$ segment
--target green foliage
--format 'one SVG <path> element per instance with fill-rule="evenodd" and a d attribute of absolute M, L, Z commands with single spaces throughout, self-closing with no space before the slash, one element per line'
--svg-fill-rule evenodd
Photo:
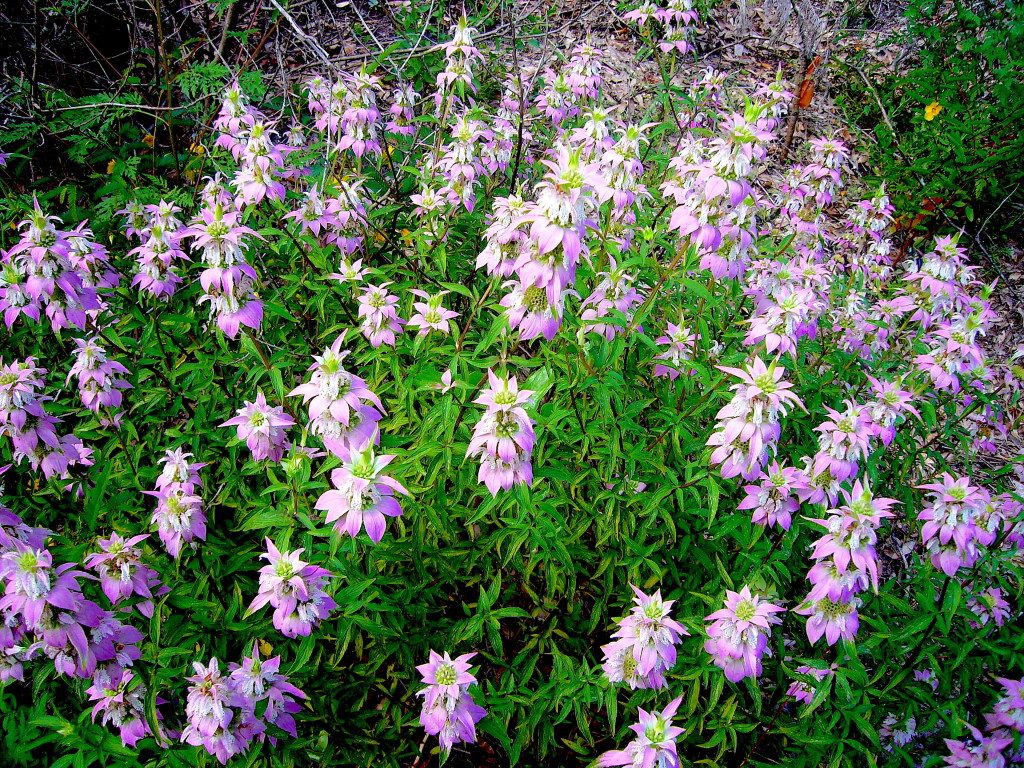
<path fill-rule="evenodd" d="M 847 91 L 846 110 L 853 122 L 872 137 L 871 160 L 879 179 L 886 182 L 898 210 L 913 217 L 922 211 L 940 210 L 955 220 L 969 220 L 992 213 L 1005 198 L 1020 195 L 1024 172 L 1019 159 L 1024 155 L 1024 136 L 1019 129 L 1024 116 L 1024 5 L 1017 2 L 991 3 L 939 2 L 935 0 L 913 0 L 906 9 L 906 28 L 888 43 L 911 51 L 909 58 L 887 69 L 872 57 L 872 48 L 864 48 L 851 61 L 862 73 L 842 72 Z M 1011 207 L 1003 207 L 1002 227 L 1012 224 Z"/>

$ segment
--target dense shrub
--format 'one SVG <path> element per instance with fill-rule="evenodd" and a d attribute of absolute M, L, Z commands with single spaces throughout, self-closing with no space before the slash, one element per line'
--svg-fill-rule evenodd
<path fill-rule="evenodd" d="M 898 253 L 889 244 L 892 207 L 884 193 L 859 188 L 844 142 L 826 136 L 801 149 L 799 163 L 779 170 L 770 156 L 791 95 L 776 81 L 744 94 L 711 68 L 683 87 L 671 83 L 668 57 L 686 52 L 695 18 L 679 4 L 630 16 L 655 36 L 664 83 L 628 121 L 603 92 L 602 54 L 584 44 L 531 81 L 513 69 L 492 102 L 474 89 L 484 59 L 464 18 L 442 50 L 433 94 L 368 67 L 314 77 L 283 92 L 251 73 L 236 81 L 214 65 L 194 76 L 177 121 L 196 120 L 188 153 L 151 158 L 145 137 L 112 160 L 96 196 L 9 194 L 0 299 L 6 329 L 0 378 L 0 450 L 9 461 L 0 543 L 3 754 L 10 765 L 293 765 L 420 765 L 446 757 L 456 764 L 750 765 L 1003 764 L 1020 755 L 1024 644 L 1017 624 L 1022 593 L 1020 477 L 1005 440 L 1019 426 L 1019 369 L 988 359 L 981 340 L 996 319 L 985 284 L 953 237 Z M 209 131 L 196 96 L 217 76 L 224 94 Z"/>

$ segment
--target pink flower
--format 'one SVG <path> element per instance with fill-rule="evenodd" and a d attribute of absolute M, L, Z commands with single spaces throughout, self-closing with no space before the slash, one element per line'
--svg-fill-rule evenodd
<path fill-rule="evenodd" d="M 0 599 L 0 611 L 21 615 L 28 629 L 42 631 L 50 629 L 43 624 L 44 612 L 48 606 L 53 609 L 73 611 L 77 609 L 82 598 L 78 579 L 87 575 L 74 569 L 76 564 L 69 563 L 53 568 L 52 557 L 49 551 L 34 548 L 15 540 L 13 548 L 0 553 L 0 579 L 5 580 L 5 593 Z"/>
<path fill-rule="evenodd" d="M 351 451 L 351 457 L 331 473 L 331 479 L 334 489 L 324 492 L 317 500 L 314 508 L 327 511 L 325 522 L 335 522 L 335 530 L 339 533 L 356 537 L 364 526 L 371 540 L 375 543 L 381 540 L 385 531 L 386 517 L 396 517 L 402 514 L 401 506 L 395 497 L 396 493 L 410 495 L 403 485 L 381 472 L 396 456 L 390 455 L 376 456 L 368 443 L 360 451 Z"/>
<path fill-rule="evenodd" d="M 396 334 L 401 332 L 401 326 L 406 322 L 397 316 L 398 297 L 387 291 L 386 286 L 390 284 L 386 282 L 380 285 L 367 285 L 359 296 L 358 316 L 362 321 L 361 329 L 364 335 L 373 347 L 377 348 L 384 344 L 395 346 Z"/>
<path fill-rule="evenodd" d="M 338 273 L 332 273 L 330 277 L 342 283 L 357 283 L 364 280 L 369 270 L 362 266 L 362 259 L 357 259 L 352 263 L 347 258 L 343 258 L 340 262 Z"/>
<path fill-rule="evenodd" d="M 388 111 L 392 118 L 385 126 L 386 130 L 399 135 L 412 136 L 415 132 L 415 127 L 412 123 L 414 116 L 414 109 L 419 99 L 419 95 L 414 89 L 412 85 L 407 83 L 398 83 L 393 92 L 393 101 Z"/>
<path fill-rule="evenodd" d="M 803 407 L 802 403 L 791 390 L 791 384 L 782 380 L 786 370 L 774 362 L 767 366 L 756 356 L 743 370 L 719 366 L 720 370 L 739 378 L 740 382 L 730 387 L 735 393 L 730 403 L 722 408 L 717 415 L 719 422 L 707 445 L 715 447 L 710 457 L 713 464 L 722 464 L 722 477 L 730 477 L 740 474 L 747 480 L 756 479 L 781 433 L 780 422 L 791 406 Z"/>
<path fill-rule="evenodd" d="M 431 386 L 441 394 L 447 394 L 455 385 L 452 372 L 450 369 L 446 369 L 442 375 L 439 381 Z"/>
<path fill-rule="evenodd" d="M 615 259 L 610 257 L 609 271 L 597 274 L 602 278 L 591 295 L 584 300 L 580 319 L 585 323 L 584 330 L 599 333 L 610 342 L 616 335 L 625 332 L 631 319 L 634 307 L 643 302 L 643 297 L 634 286 L 637 276 L 617 267 Z M 615 311 L 625 316 L 625 324 L 609 322 Z"/>
<path fill-rule="evenodd" d="M 507 197 L 495 197 L 484 237 L 487 244 L 477 257 L 476 265 L 478 269 L 485 268 L 488 274 L 509 277 L 514 273 L 516 263 L 521 253 L 523 241 L 528 237 L 521 227 L 521 223 L 529 209 L 527 204 L 519 195 L 511 195 Z"/>
<path fill-rule="evenodd" d="M 424 300 L 413 304 L 415 313 L 406 324 L 407 329 L 417 329 L 417 335 L 421 337 L 428 335 L 433 329 L 445 335 L 449 335 L 451 331 L 451 321 L 458 317 L 459 313 L 448 310 L 442 304 L 443 298 L 447 291 L 443 291 L 436 295 L 431 295 L 421 290 L 411 288 L 410 293 Z"/>
<path fill-rule="evenodd" d="M 75 362 L 69 372 L 67 382 L 77 376 L 80 396 L 84 406 L 95 413 L 100 413 L 101 408 L 108 408 L 111 412 L 110 416 L 101 419 L 101 423 L 117 426 L 120 419 L 119 409 L 122 403 L 122 390 L 131 389 L 131 385 L 123 376 L 130 374 L 122 364 L 108 358 L 104 350 L 96 338 L 85 340 L 77 338 L 73 340 L 78 349 Z"/>
<path fill-rule="evenodd" d="M 841 638 L 852 641 L 859 629 L 859 619 L 857 611 L 860 602 L 858 598 L 851 596 L 844 600 L 834 601 L 827 597 L 807 601 L 799 607 L 794 612 L 808 617 L 806 628 L 809 641 L 814 644 L 824 635 L 829 646 L 833 645 Z"/>
<path fill-rule="evenodd" d="M 781 623 L 781 619 L 773 614 L 786 611 L 783 607 L 761 601 L 760 597 L 751 594 L 749 587 L 745 586 L 738 592 L 727 590 L 724 608 L 707 616 L 706 620 L 713 622 L 707 629 L 709 638 L 705 643 L 705 649 L 712 657 L 712 661 L 723 670 L 730 681 L 737 682 L 745 677 L 757 677 L 762 672 L 761 657 L 769 653 L 768 644 L 772 625 Z"/>
<path fill-rule="evenodd" d="M 1012 737 L 999 735 L 986 736 L 980 731 L 972 726 L 967 726 L 973 738 L 973 742 L 947 739 L 944 740 L 950 753 L 945 759 L 945 764 L 954 768 L 1003 768 L 1008 764 L 1002 752 L 1014 742 Z"/>
<path fill-rule="evenodd" d="M 91 717 L 94 722 L 97 715 L 102 714 L 101 723 L 105 726 L 112 723 L 117 727 L 123 744 L 128 747 L 134 747 L 138 741 L 152 734 L 144 713 L 146 688 L 140 685 L 133 672 L 112 664 L 98 667 L 93 677 L 92 684 L 86 691 L 90 701 L 96 702 L 92 710 Z"/>
<path fill-rule="evenodd" d="M 752 510 L 752 522 L 759 525 L 768 526 L 778 525 L 784 530 L 789 530 L 792 523 L 792 515 L 800 508 L 800 502 L 795 496 L 795 489 L 805 484 L 805 478 L 800 470 L 789 467 L 782 467 L 774 461 L 758 478 L 758 484 L 745 486 L 746 497 L 737 505 L 737 510 Z"/>
<path fill-rule="evenodd" d="M 648 712 L 642 708 L 638 710 L 638 722 L 630 727 L 637 737 L 623 750 L 613 750 L 603 753 L 598 759 L 598 764 L 605 767 L 618 766 L 628 766 L 646 768 L 678 768 L 680 764 L 677 753 L 676 740 L 685 730 L 680 727 L 672 725 L 672 719 L 675 715 L 681 702 L 681 698 L 676 698 L 661 711 Z"/>
<path fill-rule="evenodd" d="M 207 667 L 194 661 L 195 675 L 186 679 L 194 684 L 188 691 L 186 713 L 192 725 L 198 732 L 207 735 L 226 724 L 230 717 L 227 707 L 229 696 L 227 682 L 223 679 L 217 659 L 213 657 Z"/>
<path fill-rule="evenodd" d="M 627 682 L 631 688 L 663 688 L 666 684 L 664 672 L 670 670 L 676 661 L 676 645 L 681 637 L 689 634 L 683 626 L 669 616 L 673 601 L 662 601 L 660 590 L 649 596 L 633 586 L 635 605 L 630 614 L 619 621 L 619 627 L 613 635 L 614 641 L 602 648 L 605 657 L 604 670 L 610 682 Z"/>
<path fill-rule="evenodd" d="M 597 165 L 584 159 L 580 150 L 571 150 L 560 143 L 554 147 L 554 158 L 541 161 L 547 169 L 544 179 L 537 187 L 537 203 L 528 204 L 528 211 L 523 218 L 523 223 L 530 223 L 529 237 L 536 245 L 539 259 L 555 252 L 561 254 L 564 267 L 552 277 L 549 289 L 552 295 L 560 293 L 563 286 L 571 284 L 575 278 L 575 269 L 584 250 L 582 239 L 587 220 L 586 211 L 605 190 L 605 183 Z M 525 281 L 534 282 L 534 274 L 521 271 L 520 275 Z M 549 281 L 545 280 L 544 285 L 549 287 Z"/>
<path fill-rule="evenodd" d="M 967 608 L 978 617 L 978 622 L 971 622 L 973 628 L 978 628 L 988 625 L 990 620 L 995 627 L 1001 627 L 1012 612 L 1012 608 L 1009 602 L 1005 600 L 1001 589 L 997 587 L 992 587 L 975 595 L 971 595 L 967 601 Z"/>
<path fill-rule="evenodd" d="M 655 364 L 653 375 L 667 377 L 673 381 L 682 373 L 687 373 L 692 370 L 687 364 L 692 358 L 695 349 L 696 337 L 684 323 L 681 317 L 679 325 L 669 322 L 666 327 L 666 334 L 657 338 L 656 343 L 669 346 L 667 350 L 660 352 L 654 359 L 658 361 L 664 361 Z"/>
<path fill-rule="evenodd" d="M 830 418 L 814 429 L 821 433 L 819 440 L 819 450 L 814 459 L 813 471 L 815 475 L 828 471 L 832 477 L 841 482 L 855 477 L 858 472 L 858 462 L 870 452 L 869 442 L 875 431 L 868 408 L 847 400 L 846 411 L 841 413 L 825 406 Z"/>
<path fill-rule="evenodd" d="M 346 337 L 343 332 L 322 355 L 314 356 L 314 362 L 310 367 L 310 380 L 292 390 L 290 396 L 302 395 L 304 402 L 308 404 L 311 432 L 321 437 L 326 447 L 339 458 L 347 459 L 353 447 L 359 447 L 375 437 L 376 425 L 384 411 L 381 401 L 367 386 L 364 380 L 346 370 L 343 364 L 349 352 L 341 349 Z"/>
<path fill-rule="evenodd" d="M 830 510 L 828 519 L 816 519 L 812 521 L 828 529 L 828 533 L 815 542 L 812 558 L 816 560 L 831 558 L 840 572 L 846 571 L 851 563 L 857 570 L 867 573 L 876 592 L 878 585 L 878 570 L 877 553 L 874 546 L 877 541 L 876 531 L 884 518 L 893 517 L 890 508 L 898 502 L 892 499 L 874 496 L 867 484 L 856 480 L 851 491 L 842 491 L 847 503 L 837 509 Z"/>
<path fill-rule="evenodd" d="M 476 683 L 476 678 L 471 674 L 469 661 L 476 653 L 464 654 L 452 659 L 447 652 L 442 656 L 431 649 L 428 663 L 416 667 L 427 687 L 416 693 L 424 699 L 420 717 L 420 721 L 428 734 L 438 736 L 442 751 L 447 754 L 455 744 L 461 742 L 472 743 L 476 741 L 475 726 L 486 714 L 486 710 L 475 704 L 468 690 L 470 686 Z"/>
<path fill-rule="evenodd" d="M 269 406 L 262 392 L 258 392 L 256 402 L 246 401 L 243 408 L 238 410 L 238 415 L 222 423 L 221 427 L 236 426 L 238 440 L 244 440 L 256 461 L 268 459 L 277 463 L 281 460 L 287 447 L 287 428 L 296 424 L 293 418 L 285 413 L 283 406 Z"/>
<path fill-rule="evenodd" d="M 744 587 L 738 592 L 726 590 L 725 607 L 708 615 L 706 620 L 712 623 L 708 630 L 708 640 L 705 644 L 705 650 L 711 654 L 713 662 L 725 672 L 725 676 L 734 683 L 746 677 L 758 677 L 761 673 L 761 657 L 766 653 L 770 654 L 768 643 L 772 624 L 781 624 L 782 619 L 773 614 L 783 612 L 786 608 L 767 602 L 762 602 L 760 597 L 751 594 L 750 587 Z"/>
<path fill-rule="evenodd" d="M 1024 734 L 1024 678 L 1017 680 L 1002 678 L 997 678 L 997 682 L 1003 687 L 1004 693 L 995 705 L 991 714 L 986 716 L 987 727 L 991 730 L 995 730 L 999 728 L 1008 728 L 1018 732 Z"/>
<path fill-rule="evenodd" d="M 955 478 L 944 472 L 938 482 L 917 486 L 923 490 L 931 491 L 928 506 L 918 514 L 918 519 L 923 522 L 920 535 L 935 568 L 939 568 L 948 576 L 953 576 L 959 568 L 972 566 L 978 556 L 977 546 L 978 530 L 976 519 L 984 500 L 980 489 L 971 485 L 968 477 Z"/>
<path fill-rule="evenodd" d="M 318 237 L 329 227 L 338 225 L 338 221 L 329 210 L 316 185 L 310 185 L 305 192 L 301 206 L 297 209 L 284 214 L 284 218 L 297 221 L 302 231 Z"/>
<path fill-rule="evenodd" d="M 559 294 L 558 299 L 555 303 L 550 302 L 547 291 L 543 286 L 526 282 L 521 279 L 505 283 L 503 287 L 510 291 L 500 301 L 501 306 L 506 308 L 506 317 L 512 330 L 518 329 L 520 339 L 525 341 L 543 336 L 547 341 L 553 339 L 561 325 L 564 306 L 564 293 Z"/>
<path fill-rule="evenodd" d="M 202 500 L 197 494 L 202 485 L 198 472 L 205 464 L 187 461 L 192 455 L 179 448 L 168 452 L 159 462 L 165 466 L 156 482 L 156 490 L 143 492 L 157 499 L 157 506 L 151 521 L 157 528 L 161 539 L 170 554 L 176 558 L 180 555 L 182 545 L 187 543 L 195 547 L 195 542 L 206 539 L 206 518 Z"/>
<path fill-rule="evenodd" d="M 879 380 L 868 376 L 875 398 L 867 404 L 875 435 L 879 437 L 885 446 L 889 446 L 895 436 L 897 424 L 906 418 L 906 413 L 920 417 L 919 413 L 911 403 L 913 396 L 911 392 L 902 388 L 902 380 L 892 381 Z"/>
<path fill-rule="evenodd" d="M 534 393 L 528 390 L 519 390 L 515 376 L 504 379 L 488 370 L 489 385 L 474 402 L 486 406 L 486 411 L 474 428 L 473 436 L 467 449 L 467 457 L 479 456 L 481 461 L 478 477 L 494 496 L 499 489 L 507 490 L 516 484 L 531 484 L 533 476 L 530 458 L 536 438 L 532 421 L 523 407 Z"/>
<path fill-rule="evenodd" d="M 260 556 L 269 563 L 260 569 L 259 592 L 247 609 L 251 613 L 269 604 L 274 608 L 273 623 L 286 637 L 306 636 L 337 607 L 336 603 L 323 589 L 332 574 L 327 570 L 304 562 L 300 559 L 303 549 L 286 552 L 279 551 L 268 537 L 266 541 L 267 552 Z"/>
<path fill-rule="evenodd" d="M 786 694 L 792 697 L 799 703 L 810 704 L 813 698 L 816 689 L 809 683 L 802 680 L 796 680 L 790 684 Z M 813 678 L 818 682 L 835 673 L 833 669 L 819 669 L 804 665 L 797 667 L 796 672 L 801 675 L 805 675 Z"/>
<path fill-rule="evenodd" d="M 136 606 L 145 617 L 151 617 L 154 607 L 152 602 L 153 596 L 165 593 L 169 590 L 161 585 L 156 571 L 142 564 L 142 551 L 136 546 L 149 537 L 147 533 L 126 539 L 113 532 L 109 539 L 100 539 L 98 543 L 102 551 L 88 555 L 84 561 L 84 565 L 100 574 L 101 587 L 108 600 L 114 605 L 135 595 L 145 599 Z"/>

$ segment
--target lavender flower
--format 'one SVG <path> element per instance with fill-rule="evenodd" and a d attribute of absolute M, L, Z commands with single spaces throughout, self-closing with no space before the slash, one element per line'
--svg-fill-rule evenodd
<path fill-rule="evenodd" d="M 478 478 L 494 496 L 500 488 L 507 490 L 517 483 L 530 484 L 533 476 L 530 458 L 536 438 L 532 421 L 523 407 L 534 393 L 529 390 L 519 390 L 516 378 L 502 379 L 488 369 L 489 385 L 474 402 L 487 406 L 486 411 L 474 428 L 473 436 L 467 449 L 467 456 L 480 456 L 481 462 Z"/>
<path fill-rule="evenodd" d="M 680 764 L 675 741 L 685 730 L 680 727 L 672 725 L 672 719 L 675 715 L 681 702 L 681 697 L 675 699 L 661 711 L 648 712 L 642 708 L 638 710 L 638 722 L 630 727 L 637 737 L 623 750 L 613 750 L 603 753 L 598 759 L 599 766 L 638 766 L 664 768 L 678 768 Z"/>
<path fill-rule="evenodd" d="M 323 354 L 315 357 L 310 369 L 310 380 L 289 392 L 291 396 L 301 395 L 308 406 L 311 432 L 320 436 L 330 452 L 343 459 L 347 459 L 354 448 L 360 447 L 376 435 L 376 425 L 384 411 L 381 401 L 367 386 L 363 379 L 347 371 L 342 364 L 350 352 L 341 350 L 346 334 L 341 334 Z"/>
<path fill-rule="evenodd" d="M 376 456 L 368 442 L 361 450 L 351 452 L 351 456 L 341 467 L 332 471 L 331 481 L 334 488 L 321 494 L 315 505 L 315 509 L 327 511 L 325 522 L 335 522 L 335 531 L 356 537 L 364 526 L 371 540 L 375 543 L 382 539 L 386 523 L 386 517 L 396 517 L 402 514 L 401 506 L 395 497 L 396 493 L 410 495 L 406 488 L 389 476 L 382 474 L 383 469 L 396 457 L 392 455 Z"/>
<path fill-rule="evenodd" d="M 180 554 L 182 545 L 187 543 L 195 547 L 195 542 L 206 540 L 206 517 L 202 500 L 197 494 L 202 485 L 197 471 L 205 464 L 187 461 L 191 454 L 180 449 L 168 450 L 165 457 L 160 460 L 164 467 L 156 483 L 156 490 L 144 492 L 158 500 L 151 522 L 157 527 L 160 538 L 168 552 L 176 559 Z"/>
<path fill-rule="evenodd" d="M 662 601 L 660 590 L 649 596 L 633 586 L 635 606 L 630 614 L 619 621 L 619 627 L 613 635 L 614 641 L 602 648 L 605 657 L 604 670 L 610 682 L 626 682 L 633 688 L 663 688 L 666 684 L 664 673 L 672 668 L 676 659 L 676 645 L 681 637 L 689 634 L 683 626 L 669 616 L 673 601 Z"/>
<path fill-rule="evenodd" d="M 160 582 L 156 571 L 142 564 L 142 551 L 136 546 L 148 538 L 146 533 L 125 539 L 116 533 L 112 533 L 109 539 L 100 539 L 98 543 L 102 551 L 86 556 L 84 565 L 100 574 L 101 589 L 113 606 L 135 595 L 144 599 L 136 607 L 146 618 L 153 615 L 153 597 L 168 591 Z"/>
<path fill-rule="evenodd" d="M 398 297 L 387 291 L 386 286 L 390 284 L 386 282 L 380 285 L 366 285 L 359 296 L 358 316 L 361 320 L 361 331 L 375 349 L 383 344 L 395 346 L 396 337 L 405 321 L 398 317 L 397 310 Z"/>
<path fill-rule="evenodd" d="M 972 566 L 978 556 L 977 544 L 978 532 L 976 518 L 984 499 L 979 488 L 970 485 L 970 479 L 966 477 L 955 478 L 944 472 L 938 482 L 921 485 L 921 489 L 931 491 L 929 505 L 919 513 L 918 518 L 922 522 L 921 537 L 934 566 L 941 569 L 947 576 L 953 576 L 959 568 Z"/>
<path fill-rule="evenodd" d="M 488 713 L 474 702 L 468 688 L 476 682 L 476 678 L 471 674 L 469 661 L 476 653 L 464 654 L 452 659 L 447 652 L 442 656 L 431 650 L 428 663 L 416 667 L 427 687 L 416 693 L 423 699 L 420 721 L 427 733 L 438 737 L 442 751 L 447 754 L 455 744 L 462 742 L 472 743 L 476 740 L 475 725 Z"/>
<path fill-rule="evenodd" d="M 90 701 L 96 702 L 93 707 L 91 717 L 94 722 L 98 714 L 102 716 L 101 723 L 105 726 L 111 724 L 119 729 L 119 734 L 123 744 L 128 747 L 134 747 L 139 740 L 152 734 L 145 716 L 145 688 L 132 671 L 113 665 L 105 665 L 97 668 L 92 680 L 92 685 L 86 691 Z"/>
<path fill-rule="evenodd" d="M 268 551 L 260 557 L 269 562 L 260 569 L 259 592 L 248 608 L 249 614 L 269 604 L 274 608 L 273 623 L 286 637 L 307 636 L 338 604 L 324 591 L 324 587 L 331 577 L 331 573 L 325 569 L 306 563 L 300 559 L 303 549 L 286 552 L 279 551 L 268 537 L 266 541 Z"/>
<path fill-rule="evenodd" d="M 221 427 L 232 426 L 237 427 L 238 440 L 244 440 L 256 461 L 269 460 L 279 462 L 287 449 L 288 443 L 286 435 L 287 428 L 295 424 L 295 420 L 285 413 L 283 406 L 269 406 L 262 392 L 258 392 L 256 402 L 246 401 L 243 408 L 238 410 L 238 415 L 222 423 Z"/>
<path fill-rule="evenodd" d="M 784 608 L 762 600 L 751 594 L 749 587 L 745 586 L 738 592 L 727 590 L 724 608 L 707 616 L 707 620 L 713 622 L 707 629 L 709 638 L 705 643 L 705 649 L 712 657 L 712 661 L 723 670 L 730 681 L 737 682 L 745 677 L 758 677 L 762 670 L 761 659 L 766 653 L 770 654 L 768 643 L 772 625 L 781 623 L 781 619 L 774 614 L 784 612 Z"/>
<path fill-rule="evenodd" d="M 781 434 L 780 422 L 791 406 L 803 407 L 801 401 L 791 390 L 792 385 L 783 380 L 785 369 L 773 362 L 767 366 L 756 356 L 744 370 L 719 366 L 720 370 L 739 378 L 740 382 L 729 387 L 736 393 L 730 403 L 722 408 L 717 415 L 719 422 L 707 445 L 715 447 L 710 457 L 713 464 L 722 464 L 722 477 L 732 477 L 738 474 L 749 480 L 755 480 Z"/>
<path fill-rule="evenodd" d="M 120 362 L 109 359 L 97 339 L 84 340 L 76 338 L 74 342 L 78 348 L 76 359 L 68 375 L 68 384 L 73 377 L 77 377 L 80 397 L 84 406 L 95 413 L 100 413 L 101 408 L 111 409 L 110 417 L 101 418 L 101 423 L 116 426 L 120 420 L 120 409 L 123 397 L 122 391 L 131 388 L 131 384 L 122 376 L 130 375 L 128 371 Z"/>

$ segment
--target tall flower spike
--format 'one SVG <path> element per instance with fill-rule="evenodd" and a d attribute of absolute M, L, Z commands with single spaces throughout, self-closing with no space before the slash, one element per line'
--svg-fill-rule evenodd
<path fill-rule="evenodd" d="M 370 442 L 358 451 L 352 451 L 350 458 L 339 468 L 332 471 L 331 481 L 334 488 L 321 494 L 315 505 L 316 509 L 326 511 L 326 523 L 334 522 L 337 533 L 356 537 L 364 527 L 371 540 L 376 543 L 382 539 L 385 529 L 387 517 L 397 517 L 403 513 L 395 494 L 409 495 L 408 490 L 394 479 L 383 474 L 383 470 L 396 457 L 392 455 L 375 456 Z"/>
<path fill-rule="evenodd" d="M 663 674 L 674 666 L 676 659 L 676 645 L 681 637 L 689 634 L 683 626 L 669 616 L 674 601 L 663 601 L 659 590 L 650 596 L 633 586 L 635 605 L 630 614 L 621 620 L 612 642 L 602 648 L 605 657 L 604 670 L 611 682 L 626 682 L 633 688 L 661 688 L 667 685 Z"/>
<path fill-rule="evenodd" d="M 486 711 L 474 702 L 468 688 L 477 682 L 475 676 L 471 675 L 469 661 L 476 653 L 464 654 L 452 659 L 446 651 L 443 656 L 431 650 L 428 663 L 416 667 L 427 687 L 416 693 L 423 698 L 420 721 L 427 733 L 438 737 L 442 751 L 447 754 L 456 743 L 472 743 L 476 741 L 475 725 L 486 715 Z"/>
<path fill-rule="evenodd" d="M 481 464 L 478 476 L 494 496 L 499 489 L 509 490 L 515 484 L 531 484 L 533 475 L 530 459 L 536 437 L 532 420 L 523 408 L 533 394 L 531 390 L 519 390 L 516 378 L 502 379 L 488 369 L 489 385 L 474 402 L 486 406 L 486 411 L 474 428 L 473 436 L 467 449 L 467 456 L 480 458 Z"/>
<path fill-rule="evenodd" d="M 772 625 L 781 623 L 781 619 L 774 614 L 786 611 L 782 607 L 762 601 L 760 597 L 751 594 L 749 587 L 745 586 L 739 592 L 727 591 L 724 608 L 707 616 L 707 620 L 712 622 L 707 629 L 709 637 L 705 644 L 705 649 L 712 657 L 712 661 L 723 670 L 730 681 L 737 682 L 746 677 L 758 677 L 762 670 L 761 658 L 769 651 L 768 644 Z"/>

